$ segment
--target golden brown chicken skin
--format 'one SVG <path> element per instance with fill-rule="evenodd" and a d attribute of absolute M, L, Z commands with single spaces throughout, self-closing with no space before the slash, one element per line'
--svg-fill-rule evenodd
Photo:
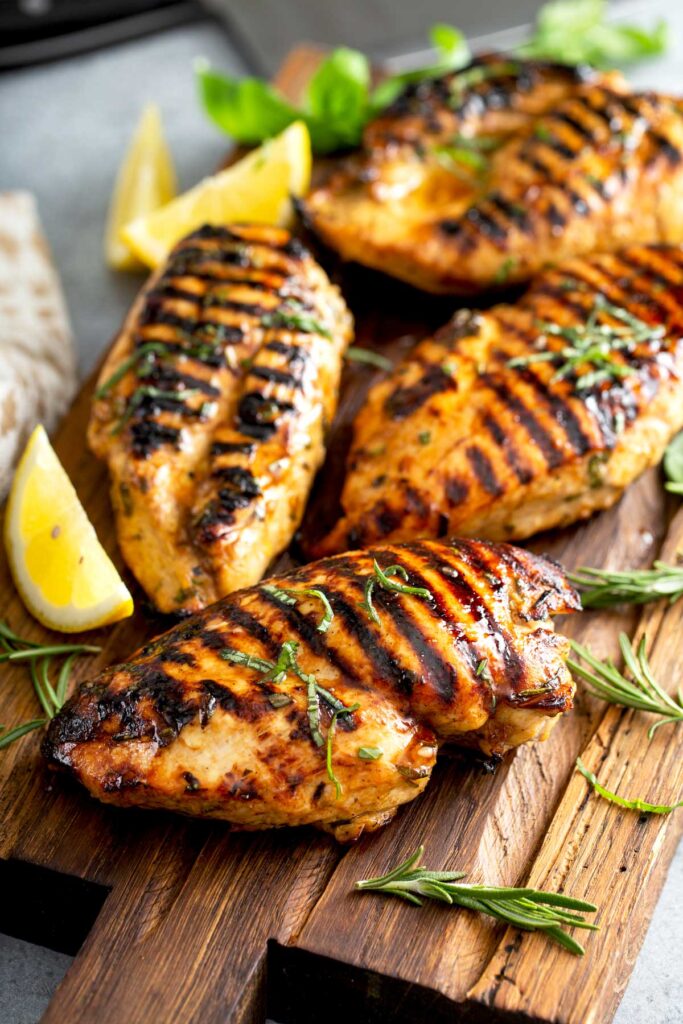
<path fill-rule="evenodd" d="M 205 227 L 184 239 L 138 297 L 102 369 L 88 433 L 91 448 L 109 464 L 119 543 L 125 559 L 155 605 L 163 612 L 195 611 L 231 591 L 258 581 L 271 560 L 287 546 L 301 518 L 313 477 L 324 456 L 324 434 L 336 408 L 343 353 L 352 333 L 351 317 L 336 287 L 295 238 L 280 228 L 238 226 L 233 228 Z"/>
<path fill-rule="evenodd" d="M 678 243 L 683 241 L 683 101 L 654 93 L 629 93 L 621 76 L 515 59 L 494 53 L 479 58 L 464 70 L 408 87 L 390 108 L 367 127 L 361 151 L 336 165 L 307 199 L 303 207 L 314 230 L 344 257 L 383 271 L 431 292 L 467 293 L 528 279 L 548 264 L 571 256 L 618 249 L 632 243 Z"/>
<path fill-rule="evenodd" d="M 529 739 L 544 738 L 559 715 L 571 707 L 574 687 L 565 663 L 569 642 L 554 633 L 550 616 L 579 608 L 579 600 L 558 565 L 510 546 L 463 540 L 450 543 L 425 542 L 352 553 L 316 563 L 230 596 L 150 643 L 123 665 L 115 666 L 81 687 L 52 722 L 42 747 L 52 766 L 69 770 L 99 800 L 124 806 L 157 807 L 226 820 L 245 830 L 311 823 L 347 840 L 385 824 L 401 804 L 417 797 L 428 782 L 441 743 L 462 743 L 496 756 Z M 421 591 L 401 594 L 379 582 L 375 562 L 390 580 Z"/>
<path fill-rule="evenodd" d="M 541 275 L 517 305 L 499 305 L 484 313 L 462 311 L 435 337 L 422 342 L 394 373 L 374 387 L 357 419 L 341 501 L 344 514 L 329 536 L 313 548 L 318 555 L 379 542 L 448 535 L 480 536 L 495 540 L 524 538 L 545 529 L 570 524 L 614 503 L 627 485 L 647 467 L 658 463 L 669 440 L 683 425 L 683 249 L 644 247 L 570 261 Z M 573 364 L 571 352 L 588 353 Z"/>

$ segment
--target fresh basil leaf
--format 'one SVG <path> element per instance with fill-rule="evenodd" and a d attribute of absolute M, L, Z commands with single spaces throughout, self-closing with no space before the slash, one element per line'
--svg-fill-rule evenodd
<path fill-rule="evenodd" d="M 556 0 L 543 6 L 538 15 L 534 33 L 530 41 L 517 51 L 527 57 L 549 59 L 568 64 L 589 63 L 599 68 L 632 63 L 641 59 L 662 54 L 668 43 L 666 23 L 659 21 L 652 30 L 605 20 L 608 6 L 605 0 Z"/>
<path fill-rule="evenodd" d="M 264 81 L 256 78 L 235 79 L 215 72 L 208 64 L 197 65 L 196 71 L 201 101 L 207 114 L 220 129 L 232 137 L 236 142 L 247 145 L 254 145 L 279 133 L 300 116 L 297 110 Z"/>
<path fill-rule="evenodd" d="M 309 82 L 306 94 L 306 111 L 311 119 L 310 127 L 314 147 L 320 151 L 358 144 L 367 116 L 370 71 L 367 58 L 360 52 L 346 48 L 337 48 L 320 65 Z"/>

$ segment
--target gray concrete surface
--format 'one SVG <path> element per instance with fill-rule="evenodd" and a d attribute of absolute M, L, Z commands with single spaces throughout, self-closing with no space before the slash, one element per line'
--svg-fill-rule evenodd
<path fill-rule="evenodd" d="M 116 330 L 140 281 L 106 271 L 101 254 L 103 223 L 115 171 L 142 104 L 151 98 L 160 104 L 183 186 L 190 185 L 217 166 L 226 144 L 203 117 L 195 99 L 191 67 L 194 56 L 207 55 L 215 64 L 237 71 L 244 69 L 244 59 L 215 25 L 206 22 L 89 55 L 0 77 L 0 188 L 30 188 L 38 197 L 42 218 L 61 274 L 75 329 L 82 372 L 89 370 Z M 636 967 L 616 1018 L 617 1024 L 683 1024 L 683 914 L 683 850 L 679 850 Z M 68 957 L 0 936 L 0 1024 L 32 1024 L 39 1016 L 70 961 Z M 667 59 L 640 67 L 633 77 L 640 84 L 683 91 L 683 9 L 672 0 L 655 0 L 640 7 L 648 21 L 664 15 L 671 23 L 675 45 Z M 242 21 L 244 53 L 257 51 L 254 36 L 259 24 Z M 506 7 L 510 25 L 521 21 L 516 5 L 510 2 Z M 589 943 L 609 940 L 598 934 Z"/>

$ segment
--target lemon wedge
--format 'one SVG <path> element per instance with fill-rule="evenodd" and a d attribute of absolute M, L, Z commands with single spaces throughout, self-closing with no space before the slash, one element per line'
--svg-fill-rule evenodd
<path fill-rule="evenodd" d="M 135 270 L 142 266 L 121 238 L 121 229 L 130 221 L 146 215 L 170 202 L 177 193 L 176 177 L 171 155 L 164 137 L 160 112 L 156 105 L 148 104 L 144 108 L 135 132 L 117 176 L 110 206 L 105 234 L 105 257 L 108 265 L 117 270 Z"/>
<path fill-rule="evenodd" d="M 19 462 L 10 491 L 5 518 L 5 541 L 11 572 L 20 595 L 32 615 L 47 627 L 66 633 L 92 629 L 132 615 L 133 603 L 130 593 L 101 545 L 71 482 L 52 447 L 42 426 L 37 425 Z"/>
<path fill-rule="evenodd" d="M 162 208 L 134 220 L 123 229 L 121 236 L 136 256 L 152 268 L 158 266 L 182 237 L 206 223 L 217 225 L 240 222 L 287 226 L 293 218 L 292 196 L 300 196 L 309 190 L 311 170 L 311 145 L 307 126 L 301 121 L 294 123 L 279 135 L 268 141 L 227 169 L 203 181 Z"/>

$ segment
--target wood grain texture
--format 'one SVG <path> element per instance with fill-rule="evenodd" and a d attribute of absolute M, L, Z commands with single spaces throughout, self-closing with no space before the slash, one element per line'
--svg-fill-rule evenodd
<path fill-rule="evenodd" d="M 354 1017 L 363 1022 L 541 1021 L 562 1024 L 607 1024 L 626 984 L 683 819 L 646 819 L 601 802 L 573 770 L 579 752 L 606 785 L 632 795 L 675 800 L 682 794 L 681 742 L 673 727 L 663 727 L 648 745 L 644 717 L 620 712 L 580 693 L 575 712 L 560 723 L 547 743 L 520 749 L 491 776 L 465 754 L 444 755 L 424 796 L 401 811 L 393 824 L 346 851 L 310 829 L 239 836 L 222 823 L 194 822 L 160 813 L 128 812 L 98 805 L 71 781 L 49 775 L 38 756 L 39 735 L 33 733 L 0 755 L 0 857 L 32 862 L 108 886 L 111 890 L 94 927 L 48 1009 L 46 1022 L 133 1024 L 155 1021 L 250 1024 L 264 1019 L 267 989 L 270 1015 L 285 1024 L 319 1021 L 323 1005 L 328 1024 Z M 353 890 L 356 879 L 384 871 L 425 841 L 429 865 L 466 869 L 473 880 L 563 887 L 600 905 L 601 932 L 586 939 L 587 956 L 579 961 L 539 937 L 514 933 L 483 917 L 434 905 L 419 909 Z M 669 525 L 671 509 L 656 472 L 648 472 L 612 510 L 566 531 L 537 538 L 531 546 L 573 565 L 646 566 L 662 551 L 669 558 L 683 545 L 683 512 Z M 398 360 L 420 336 L 445 322 L 454 309 L 454 300 L 430 298 L 360 268 L 342 267 L 321 253 L 357 318 L 358 342 Z M 618 630 L 647 629 L 654 667 L 668 683 L 683 655 L 683 603 L 676 606 L 586 614 L 559 625 L 601 655 L 616 654 Z M 327 464 L 318 478 L 299 537 L 277 568 L 300 560 L 307 541 L 322 534 L 334 520 L 351 423 L 377 371 L 351 363 L 345 371 L 339 412 L 332 431 Z M 93 382 L 87 382 L 54 442 L 100 537 L 120 569 L 105 471 L 83 445 Z M 126 573 L 137 600 L 131 620 L 87 636 L 104 647 L 100 656 L 78 662 L 80 680 L 123 657 L 168 624 L 145 609 L 144 598 Z M 0 721 L 10 725 L 34 716 L 37 708 L 26 670 L 1 666 Z M 20 633 L 44 641 L 47 633 L 29 618 L 11 586 L 4 554 L 0 554 L 0 614 Z M 290 57 L 278 82 L 290 96 L 298 92 L 320 54 L 305 50 Z"/>

